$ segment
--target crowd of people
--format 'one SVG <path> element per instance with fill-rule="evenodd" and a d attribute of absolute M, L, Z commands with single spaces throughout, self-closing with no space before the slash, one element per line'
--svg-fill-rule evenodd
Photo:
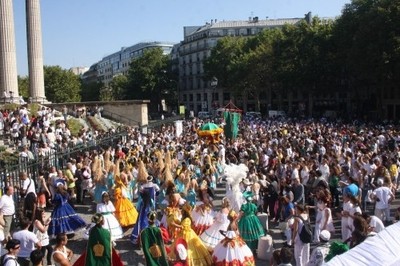
<path fill-rule="evenodd" d="M 71 265 L 72 252 L 66 247 L 68 240 L 67 235 L 82 230 L 87 241 L 87 249 L 74 265 L 112 265 L 122 265 L 118 252 L 118 241 L 128 229 L 133 248 L 138 245 L 142 248 L 146 262 L 151 265 L 255 265 L 260 239 L 268 233 L 256 214 L 267 213 L 271 223 L 278 224 L 286 238 L 285 247 L 271 254 L 271 265 L 288 265 L 295 261 L 295 265 L 321 265 L 325 260 L 356 246 L 366 239 L 381 231 L 399 217 L 390 217 L 391 204 L 398 190 L 399 161 L 398 132 L 396 127 L 356 123 L 350 124 L 310 120 L 288 120 L 242 121 L 239 125 L 239 137 L 230 141 L 221 136 L 218 142 L 197 136 L 197 130 L 203 121 L 194 119 L 184 121 L 182 134 L 178 136 L 174 125 L 166 125 L 145 135 L 138 129 L 131 128 L 126 139 L 107 147 L 100 147 L 69 159 L 64 170 L 53 164 L 42 170 L 39 176 L 33 176 L 28 172 L 20 172 L 18 184 L 7 183 L 0 201 L 2 237 L 6 252 L 4 265 L 39 265 L 44 260 L 50 265 Z M 46 140 L 39 137 L 40 147 L 55 144 L 58 140 L 66 145 L 79 139 L 68 134 L 67 122 L 46 125 L 41 118 L 36 122 L 30 122 L 26 135 L 17 137 L 27 154 L 32 153 L 34 159 L 40 151 L 36 141 L 27 134 L 45 129 Z M 75 204 L 90 204 L 94 215 L 91 224 L 86 224 L 75 210 Z M 13 225 L 16 201 L 23 201 L 23 210 L 18 231 Z M 244 177 L 236 183 L 227 180 L 234 178 L 227 169 L 239 165 Z M 221 206 L 215 206 L 216 186 L 226 186 L 227 194 L 221 201 Z M 341 218 L 341 241 L 331 242 L 331 238 L 337 231 L 332 221 Z M 311 241 L 304 240 L 302 228 L 309 227 L 310 220 L 314 227 Z M 51 140 L 47 134 L 58 130 L 62 136 Z M 15 188 L 20 192 L 21 200 L 13 197 Z M 45 210 L 51 210 L 51 215 L 47 218 Z M 317 245 L 312 251 L 311 243 Z M 18 120 L 24 115 L 17 114 Z"/>

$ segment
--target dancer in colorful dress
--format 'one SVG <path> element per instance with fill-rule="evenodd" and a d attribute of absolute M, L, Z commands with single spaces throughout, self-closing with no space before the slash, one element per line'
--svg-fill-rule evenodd
<path fill-rule="evenodd" d="M 222 203 L 221 205 L 222 209 L 216 214 L 214 224 L 206 230 L 200 235 L 201 240 L 202 240 L 205 245 L 210 251 L 214 249 L 215 247 L 224 237 L 220 232 L 220 230 L 225 231 L 227 230 L 230 223 L 228 216 L 230 209 L 230 203 L 229 201 L 226 197 L 222 199 Z"/>
<path fill-rule="evenodd" d="M 251 192 L 247 192 L 244 196 L 247 202 L 241 206 L 241 210 L 240 210 L 238 226 L 239 230 L 241 236 L 252 251 L 256 251 L 258 244 L 258 239 L 265 234 L 263 227 L 260 221 L 256 215 L 257 210 L 257 206 L 252 202 L 253 196 Z"/>
<path fill-rule="evenodd" d="M 103 215 L 97 213 L 92 217 L 92 221 L 95 225 L 90 231 L 89 235 L 89 239 L 87 245 L 86 250 L 78 259 L 74 264 L 74 266 L 85 266 L 89 265 L 104 266 L 120 266 L 124 265 L 118 254 L 112 245 L 111 236 L 110 232 L 106 229 L 104 229 L 104 219 Z"/>
<path fill-rule="evenodd" d="M 144 187 L 140 192 L 140 196 L 137 205 L 136 205 L 139 211 L 139 216 L 138 221 L 135 225 L 132 232 L 130 239 L 133 244 L 137 244 L 138 243 L 138 239 L 140 235 L 140 232 L 149 226 L 149 221 L 147 217 L 150 212 L 151 211 L 155 209 L 155 188 L 153 187 Z M 153 181 L 151 175 L 149 180 L 149 181 Z"/>
<path fill-rule="evenodd" d="M 55 237 L 57 235 L 61 233 L 69 234 L 73 233 L 79 229 L 84 228 L 86 225 L 85 221 L 77 214 L 68 202 L 68 194 L 62 183 L 56 183 L 57 191 L 54 197 L 53 202 L 55 206 L 52 212 L 48 232 L 49 236 Z"/>
<path fill-rule="evenodd" d="M 251 266 L 255 265 L 255 262 L 253 254 L 251 250 L 241 238 L 237 236 L 234 231 L 221 231 L 221 234 L 223 234 L 224 238 L 214 249 L 213 256 L 213 265 L 218 266 L 231 266 L 242 265 Z"/>
<path fill-rule="evenodd" d="M 187 251 L 188 249 L 187 264 L 189 266 L 208 266 L 212 265 L 212 258 L 209 252 L 206 247 L 201 240 L 196 234 L 191 227 L 192 225 L 192 221 L 191 214 L 192 208 L 188 202 L 182 207 L 182 221 L 180 225 L 181 229 L 176 239 L 183 238 L 186 242 L 188 246 Z M 174 260 L 176 259 L 174 249 L 175 251 L 176 241 L 171 245 L 171 251 L 168 255 Z"/>
<path fill-rule="evenodd" d="M 153 266 L 168 266 L 168 263 L 161 230 L 155 224 L 157 220 L 157 213 L 151 210 L 146 217 L 148 226 L 140 232 L 140 238 L 141 244 L 146 261 L 147 265 Z"/>
<path fill-rule="evenodd" d="M 210 197 L 207 192 L 208 188 L 207 183 L 206 181 L 203 181 L 199 191 L 199 199 L 196 203 L 196 205 L 192 213 L 193 223 L 193 228 L 197 235 L 200 235 L 213 224 L 214 220 L 214 217 L 212 207 L 212 202 L 210 199 Z"/>
<path fill-rule="evenodd" d="M 182 215 L 179 206 L 185 203 L 185 199 L 181 198 L 180 194 L 176 192 L 174 183 L 169 181 L 168 180 L 166 187 L 166 196 L 165 201 L 168 207 L 164 210 L 164 214 L 161 223 L 168 231 L 171 238 L 176 239 L 178 233 L 180 229 L 180 224 Z"/>
<path fill-rule="evenodd" d="M 128 198 L 126 188 L 122 181 L 120 181 L 117 175 L 116 185 L 114 193 L 115 203 L 115 215 L 121 226 L 124 227 L 130 226 L 136 223 L 138 217 L 138 213 L 132 203 Z"/>
<path fill-rule="evenodd" d="M 104 228 L 110 231 L 112 241 L 114 241 L 123 237 L 123 232 L 121 227 L 118 221 L 114 215 L 115 209 L 114 205 L 113 204 L 110 200 L 110 196 L 107 192 L 103 192 L 102 198 L 102 202 L 98 204 L 97 205 L 96 212 L 102 214 L 104 219 L 103 228 Z"/>

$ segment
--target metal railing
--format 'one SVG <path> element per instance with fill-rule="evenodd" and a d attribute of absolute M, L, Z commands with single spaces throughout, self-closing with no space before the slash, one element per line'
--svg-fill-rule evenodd
<path fill-rule="evenodd" d="M 182 117 L 180 116 L 172 116 L 174 117 L 170 117 L 163 120 L 158 120 L 149 122 L 148 127 L 152 129 L 156 128 L 160 128 L 163 125 L 171 124 L 178 120 L 182 120 Z"/>
<path fill-rule="evenodd" d="M 47 172 L 50 166 L 54 166 L 58 169 L 65 169 L 68 162 L 71 158 L 76 158 L 88 151 L 96 150 L 110 146 L 114 146 L 118 143 L 126 139 L 128 135 L 128 131 L 120 131 L 122 132 L 110 133 L 106 133 L 102 139 L 98 140 L 92 140 L 85 143 L 74 146 L 70 145 L 65 147 L 58 147 L 40 156 L 36 155 L 34 160 L 23 157 L 18 157 L 18 163 L 14 164 L 0 164 L 0 185 L 2 190 L 7 186 L 11 185 L 21 187 L 21 183 L 19 179 L 19 175 L 21 172 L 25 172 L 36 182 L 40 171 Z M 19 198 L 19 190 L 15 191 L 17 198 Z"/>

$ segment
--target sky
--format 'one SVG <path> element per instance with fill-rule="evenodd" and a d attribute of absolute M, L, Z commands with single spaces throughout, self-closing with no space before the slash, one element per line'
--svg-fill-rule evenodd
<path fill-rule="evenodd" d="M 178 43 L 183 40 L 183 26 L 201 26 L 213 19 L 221 20 L 248 20 L 248 18 L 257 16 L 261 19 L 294 18 L 303 18 L 306 13 L 311 12 L 313 16 L 324 17 L 339 17 L 344 6 L 352 0 L 207 0 L 107 0 L 40 0 L 41 8 L 43 52 L 44 65 L 52 66 L 58 65 L 65 69 L 73 67 L 88 67 L 99 61 L 104 57 L 126 47 L 145 41 L 157 41 Z M 24 76 L 28 75 L 25 6 L 25 1 L 21 0 L 13 0 L 18 75 Z"/>

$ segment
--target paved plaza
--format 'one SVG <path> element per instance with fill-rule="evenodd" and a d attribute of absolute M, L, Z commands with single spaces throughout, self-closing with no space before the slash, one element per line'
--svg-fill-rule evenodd
<path fill-rule="evenodd" d="M 135 246 L 129 241 L 129 237 L 132 231 L 132 227 L 124 229 L 124 238 L 116 241 L 116 247 L 125 265 L 134 266 L 146 265 L 142 252 L 139 246 Z M 83 239 L 83 232 L 78 232 L 69 240 L 68 247 L 74 251 L 73 263 L 78 258 L 81 253 L 85 250 L 87 241 Z M 277 227 L 279 223 L 270 223 L 268 233 L 272 236 L 274 248 L 282 248 L 284 241 L 283 235 Z M 89 223 L 93 212 L 90 205 L 77 205 L 77 212 Z M 341 234 L 341 220 L 334 216 L 335 234 L 332 238 L 334 240 L 340 240 Z M 218 187 L 216 190 L 217 197 L 214 203 L 217 209 L 220 207 L 221 200 L 225 195 L 226 191 L 224 187 Z M 400 193 L 396 192 L 396 199 L 392 204 L 392 213 L 391 217 L 394 217 L 394 209 L 400 206 Z M 256 266 L 262 266 L 269 265 L 268 261 L 261 260 L 256 258 Z M 372 213 L 373 207 L 371 203 L 368 207 L 369 213 Z M 86 202 L 88 203 L 90 199 L 86 198 Z M 314 247 L 312 244 L 311 249 Z M 294 261 L 292 265 L 295 265 Z"/>

